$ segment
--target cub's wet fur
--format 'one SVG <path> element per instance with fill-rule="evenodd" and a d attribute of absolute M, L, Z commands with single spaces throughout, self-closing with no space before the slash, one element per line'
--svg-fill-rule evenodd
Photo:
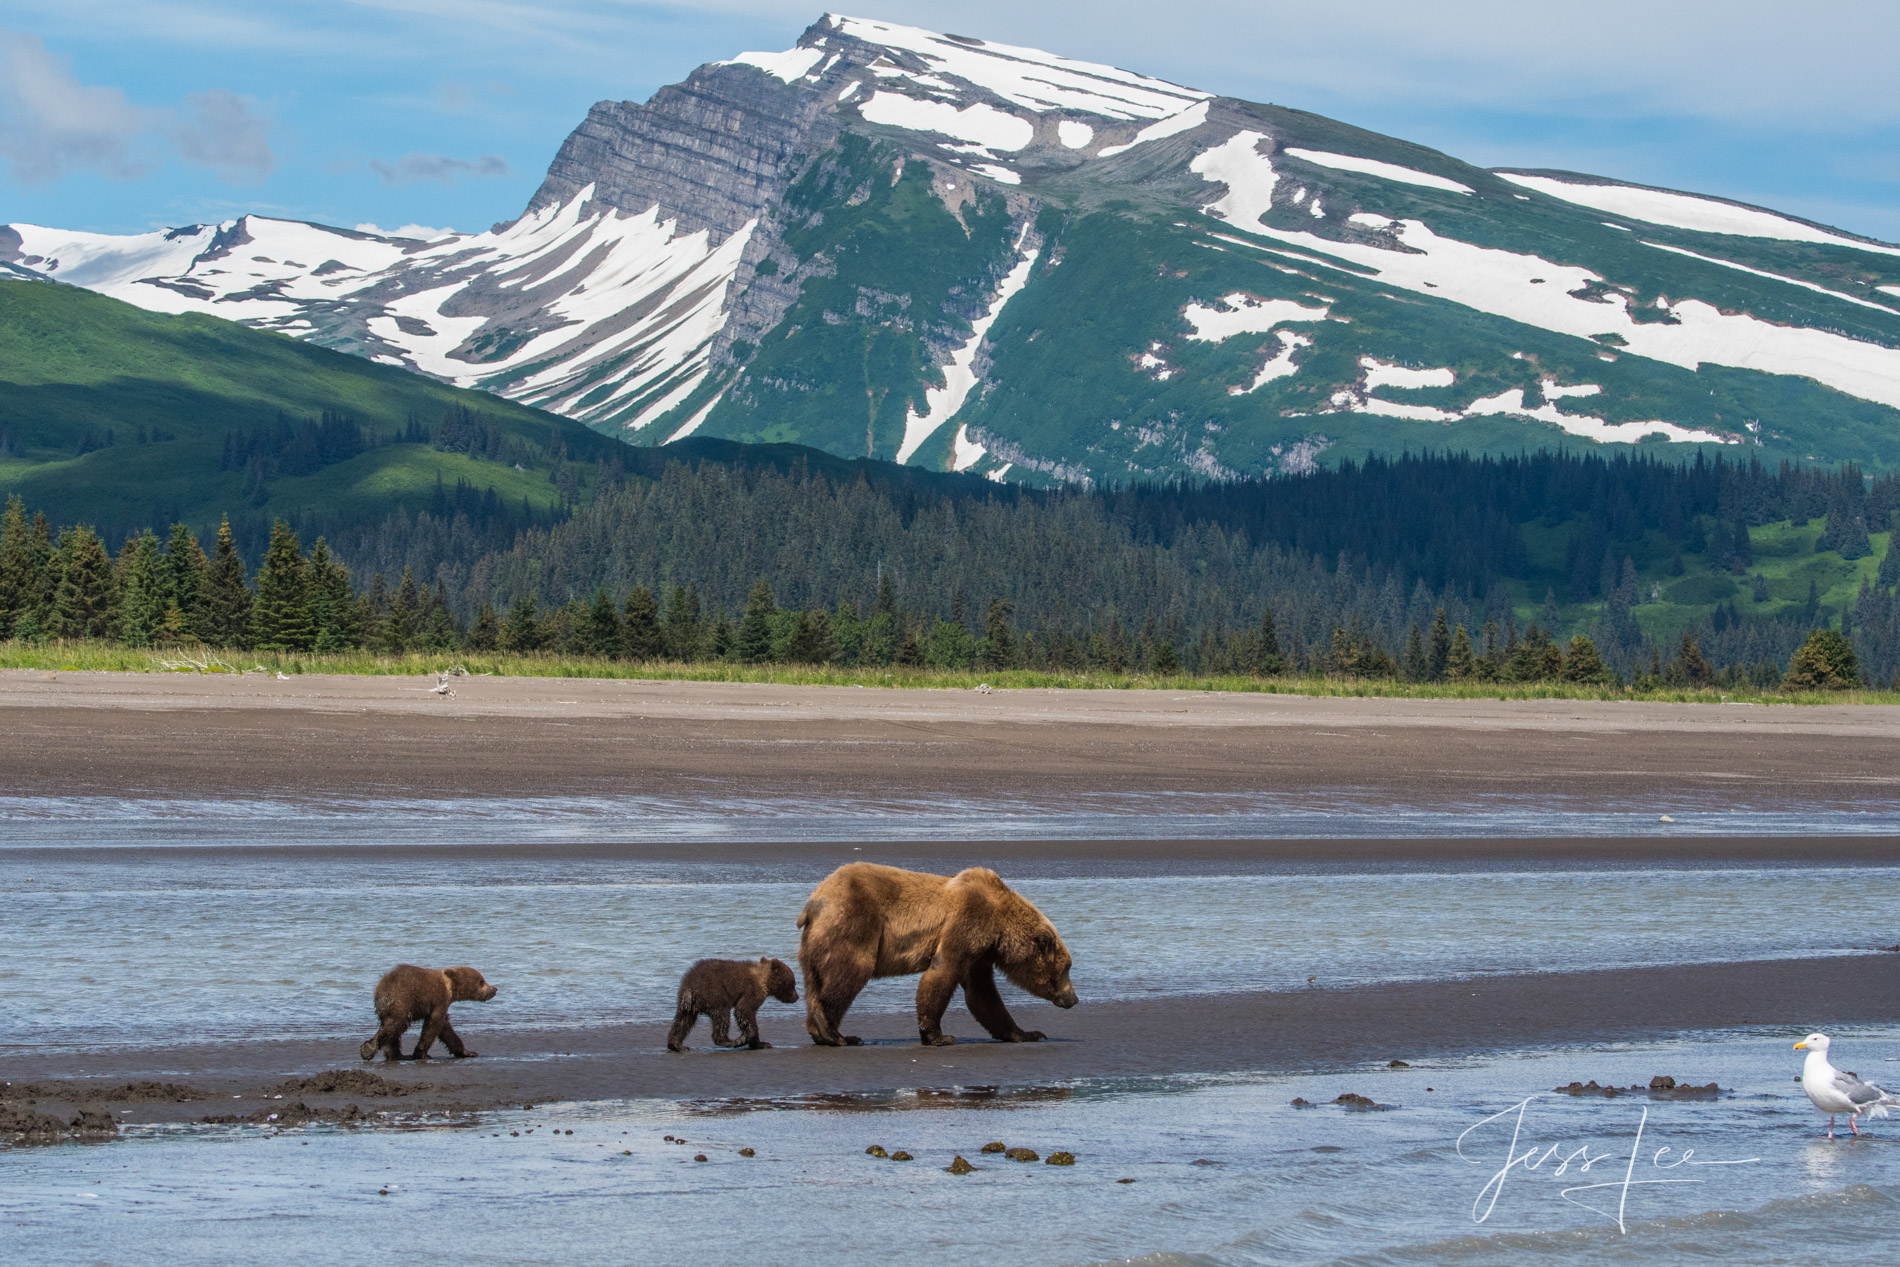
<path fill-rule="evenodd" d="M 388 1061 L 430 1059 L 429 1052 L 438 1037 L 456 1058 L 472 1058 L 479 1054 L 467 1048 L 448 1020 L 449 1005 L 461 1001 L 488 1002 L 498 991 L 476 968 L 461 966 L 436 971 L 402 963 L 381 977 L 374 991 L 374 1004 L 379 1022 L 378 1032 L 359 1047 L 361 1059 L 371 1061 L 380 1049 Z M 423 1028 L 415 1050 L 406 1058 L 401 1051 L 401 1040 L 411 1024 L 421 1021 Z"/>
<path fill-rule="evenodd" d="M 773 1045 L 759 1037 L 755 1014 L 768 996 L 786 1004 L 798 1001 L 797 983 L 790 967 L 780 959 L 761 957 L 757 962 L 706 958 L 694 964 L 683 977 L 679 988 L 676 1017 L 668 1034 L 667 1049 L 677 1052 L 689 1050 L 683 1043 L 703 1013 L 711 1018 L 713 1041 L 719 1047 L 767 1048 Z M 737 1016 L 740 1038 L 730 1039 L 728 1011 Z"/>

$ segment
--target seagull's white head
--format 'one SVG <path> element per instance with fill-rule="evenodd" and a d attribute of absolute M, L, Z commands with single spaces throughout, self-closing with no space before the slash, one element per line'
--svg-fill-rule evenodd
<path fill-rule="evenodd" d="M 1818 1032 L 1812 1033 L 1803 1040 L 1793 1045 L 1795 1050 L 1811 1049 L 1825 1054 L 1829 1048 L 1830 1040 L 1828 1036 Z"/>

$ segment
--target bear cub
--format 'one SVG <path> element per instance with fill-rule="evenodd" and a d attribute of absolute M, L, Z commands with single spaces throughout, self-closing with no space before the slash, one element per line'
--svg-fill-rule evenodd
<path fill-rule="evenodd" d="M 783 960 L 761 957 L 757 962 L 706 958 L 694 964 L 683 977 L 679 988 L 676 1017 L 668 1034 L 667 1049 L 678 1053 L 687 1050 L 683 1043 L 703 1013 L 711 1018 L 713 1041 L 719 1047 L 767 1048 L 773 1046 L 759 1037 L 756 1012 L 768 996 L 786 1004 L 799 1000 L 793 972 Z M 729 1037 L 728 1010 L 737 1016 L 740 1034 L 736 1042 Z"/>
<path fill-rule="evenodd" d="M 362 1044 L 358 1052 L 364 1061 L 373 1060 L 380 1049 L 389 1061 L 430 1059 L 429 1051 L 439 1037 L 455 1058 L 474 1058 L 478 1053 L 466 1048 L 448 1020 L 449 1004 L 460 1001 L 488 1002 L 498 991 L 476 968 L 461 966 L 436 971 L 402 963 L 380 978 L 374 992 L 374 1005 L 379 1021 L 378 1033 Z M 401 1039 L 413 1022 L 424 1024 L 415 1050 L 406 1058 L 401 1051 Z"/>

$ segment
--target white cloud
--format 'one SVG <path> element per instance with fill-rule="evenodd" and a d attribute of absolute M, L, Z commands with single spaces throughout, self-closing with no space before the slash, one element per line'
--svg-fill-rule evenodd
<path fill-rule="evenodd" d="M 506 176 L 509 171 L 507 163 L 499 155 L 485 155 L 471 161 L 444 155 L 412 152 L 391 163 L 380 160 L 371 160 L 368 166 L 382 177 L 385 185 L 429 180 L 449 185 L 459 176 L 491 177 Z"/>
<path fill-rule="evenodd" d="M 0 156 L 8 160 L 11 178 L 27 186 L 44 186 L 71 171 L 93 170 L 115 179 L 131 179 L 148 173 L 156 165 L 160 141 L 169 140 L 179 157 L 189 163 L 214 168 L 227 180 L 262 177 L 274 167 L 267 122 L 247 99 L 220 89 L 193 95 L 176 108 L 135 105 L 116 87 L 83 84 L 49 52 L 39 37 L 0 28 Z"/>

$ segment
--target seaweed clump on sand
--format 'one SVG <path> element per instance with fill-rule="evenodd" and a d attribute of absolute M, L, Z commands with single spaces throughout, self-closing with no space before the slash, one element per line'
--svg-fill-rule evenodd
<path fill-rule="evenodd" d="M 286 1096 L 319 1095 L 357 1095 L 374 1098 L 399 1097 L 434 1089 L 433 1084 L 423 1083 L 406 1084 L 389 1080 L 374 1073 L 362 1070 L 329 1070 L 307 1077 L 288 1079 L 278 1090 Z"/>
<path fill-rule="evenodd" d="M 114 1139 L 118 1136 L 118 1126 L 110 1114 L 94 1110 L 82 1110 L 69 1122 L 22 1105 L 10 1106 L 0 1105 L 0 1138 L 16 1144 L 27 1145 L 49 1144 L 72 1140 L 92 1142 Z"/>
<path fill-rule="evenodd" d="M 1623 1095 L 1648 1093 L 1652 1098 L 1671 1099 L 1711 1099 L 1719 1096 L 1721 1089 L 1716 1082 L 1700 1085 L 1680 1083 L 1672 1076 L 1656 1075 L 1646 1084 L 1632 1084 L 1625 1088 L 1612 1084 L 1599 1085 L 1594 1079 L 1586 1083 L 1576 1081 L 1554 1088 L 1555 1092 L 1575 1097 L 1590 1096 L 1613 1098 Z"/>
<path fill-rule="evenodd" d="M 976 1168 L 965 1158 L 961 1155 L 956 1155 L 949 1166 L 945 1168 L 947 1172 L 956 1175 L 962 1175 L 974 1172 Z"/>
<path fill-rule="evenodd" d="M 371 1116 L 353 1102 L 340 1109 L 316 1109 L 297 1099 L 281 1105 L 268 1105 L 248 1114 L 229 1114 L 209 1115 L 199 1119 L 203 1124 L 224 1125 L 255 1125 L 282 1128 L 300 1127 L 314 1123 L 330 1123 L 352 1128 L 372 1122 Z"/>

